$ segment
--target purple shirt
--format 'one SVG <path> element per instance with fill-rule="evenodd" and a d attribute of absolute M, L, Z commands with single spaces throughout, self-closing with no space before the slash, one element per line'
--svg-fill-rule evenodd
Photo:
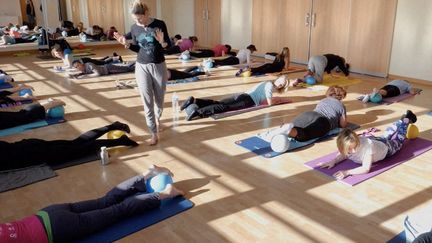
<path fill-rule="evenodd" d="M 190 39 L 184 38 L 186 39 L 182 39 L 179 43 L 178 45 L 180 48 L 181 52 L 192 49 L 194 45 L 194 44 Z"/>

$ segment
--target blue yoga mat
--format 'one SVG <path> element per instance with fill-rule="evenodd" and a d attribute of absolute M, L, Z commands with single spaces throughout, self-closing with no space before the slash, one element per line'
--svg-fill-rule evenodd
<path fill-rule="evenodd" d="M 199 81 L 199 77 L 196 76 L 196 77 L 187 78 L 185 79 L 169 80 L 167 83 L 168 87 L 170 85 L 182 84 L 185 83 L 189 83 Z"/>
<path fill-rule="evenodd" d="M 112 242 L 118 240 L 138 231 L 152 225 L 157 223 L 165 219 L 187 210 L 193 207 L 194 205 L 191 201 L 183 197 L 177 197 L 167 201 L 163 201 L 161 207 L 150 211 L 146 213 L 129 218 L 115 224 L 99 232 L 76 242 L 85 243 L 99 243 Z"/>
<path fill-rule="evenodd" d="M 50 119 L 42 120 L 35 122 L 22 125 L 10 128 L 0 130 L 0 137 L 5 136 L 16 134 L 23 132 L 27 130 L 38 128 L 54 124 L 65 122 L 65 119 L 63 118 L 57 118 L 55 119 Z"/>
<path fill-rule="evenodd" d="M 406 240 L 405 231 L 403 231 L 388 241 L 386 242 L 389 243 L 406 243 Z"/>
<path fill-rule="evenodd" d="M 240 146 L 256 154 L 267 158 L 271 158 L 279 155 L 283 153 L 274 152 L 270 147 L 270 143 L 256 136 L 252 136 L 254 137 L 247 138 L 243 140 L 236 141 L 235 143 Z M 324 139 L 335 136 L 343 129 L 337 128 L 332 130 L 326 135 L 322 137 L 309 140 L 304 142 L 300 142 L 295 140 L 290 141 L 289 151 L 291 151 L 315 143 L 316 141 Z M 359 125 L 355 124 L 349 123 L 347 128 L 354 130 L 360 127 Z"/>
<path fill-rule="evenodd" d="M 2 89 L 6 89 L 13 88 L 13 85 L 7 82 L 3 83 L 0 83 L 0 91 Z"/>

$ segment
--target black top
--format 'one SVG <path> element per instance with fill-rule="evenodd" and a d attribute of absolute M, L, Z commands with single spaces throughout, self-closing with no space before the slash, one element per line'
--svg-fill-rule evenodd
<path fill-rule="evenodd" d="M 331 69 L 332 71 L 335 67 L 339 67 L 340 70 L 347 76 L 349 75 L 349 71 L 347 65 L 345 64 L 345 60 L 341 57 L 337 55 L 331 54 L 326 54 L 324 55 L 327 59 L 327 65 L 325 69 L 325 71 L 329 74 L 331 73 Z"/>
<path fill-rule="evenodd" d="M 3 90 L 4 91 L 0 91 L 0 105 L 6 104 L 10 104 L 15 103 L 15 100 L 12 99 L 8 97 L 9 95 L 13 94 L 13 93 L 9 91 Z"/>
<path fill-rule="evenodd" d="M 154 19 L 147 27 L 142 26 L 138 26 L 137 24 L 132 25 L 131 29 L 131 33 L 133 42 L 130 46 L 130 50 L 138 53 L 137 58 L 137 62 L 142 64 L 155 63 L 161 63 L 165 61 L 162 45 L 156 40 L 155 35 L 155 30 L 160 29 L 164 34 L 164 40 L 169 46 L 170 42 L 169 37 L 165 23 L 162 20 Z"/>

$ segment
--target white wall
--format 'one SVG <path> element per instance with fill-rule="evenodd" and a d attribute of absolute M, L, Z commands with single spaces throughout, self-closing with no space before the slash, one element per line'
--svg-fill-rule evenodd
<path fill-rule="evenodd" d="M 180 34 L 184 37 L 191 36 L 195 35 L 194 14 L 194 0 L 158 0 L 158 8 L 159 18 L 165 21 L 168 27 L 168 32 L 172 37 L 176 34 Z"/>
<path fill-rule="evenodd" d="M 425 80 L 432 81 L 432 1 L 428 0 L 398 0 L 397 12 L 391 58 L 389 74 L 408 77 Z"/>
<path fill-rule="evenodd" d="M 240 49 L 244 48 L 251 43 L 252 39 L 252 0 L 222 0 L 221 23 L 222 32 L 221 35 L 221 42 L 224 44 L 229 44 L 235 49 Z"/>

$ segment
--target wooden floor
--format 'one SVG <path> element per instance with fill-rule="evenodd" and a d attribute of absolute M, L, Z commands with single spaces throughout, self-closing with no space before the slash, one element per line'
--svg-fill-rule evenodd
<path fill-rule="evenodd" d="M 174 172 L 177 186 L 187 192 L 187 196 L 195 203 L 195 208 L 163 221 L 121 240 L 120 242 L 219 242 L 384 242 L 403 230 L 403 220 L 407 213 L 431 204 L 432 186 L 432 152 L 427 153 L 356 186 L 349 187 L 315 172 L 303 165 L 308 161 L 336 150 L 335 139 L 318 143 L 310 147 L 269 159 L 258 157 L 233 143 L 238 140 L 290 120 L 301 112 L 311 110 L 322 97 L 325 91 L 313 91 L 306 89 L 293 89 L 285 94 L 293 99 L 293 103 L 259 110 L 220 120 L 202 119 L 186 122 L 184 113 L 180 113 L 180 120 L 176 125 L 172 120 L 171 97 L 174 91 L 184 100 L 191 95 L 198 97 L 219 98 L 225 95 L 244 91 L 269 77 L 249 78 L 234 78 L 235 70 L 219 71 L 199 82 L 167 86 L 162 122 L 168 127 L 161 134 L 160 143 L 154 147 L 147 146 L 143 141 L 149 138 L 143 114 L 143 108 L 137 90 L 117 90 L 114 86 L 115 79 L 128 80 L 133 78 L 133 74 L 77 80 L 68 80 L 60 73 L 54 73 L 51 66 L 60 64 L 60 60 L 42 60 L 33 56 L 15 57 L 11 56 L 0 56 L 0 68 L 13 75 L 16 79 L 34 86 L 36 95 L 43 99 L 51 97 L 63 99 L 66 103 L 66 123 L 47 127 L 0 139 L 8 141 L 14 141 L 31 137 L 48 139 L 71 139 L 85 131 L 117 120 L 128 123 L 131 127 L 131 136 L 141 144 L 137 148 L 112 150 L 112 163 L 102 167 L 98 161 L 57 171 L 57 177 L 15 190 L 0 194 L 0 222 L 15 220 L 28 215 L 49 204 L 91 199 L 102 195 L 113 186 L 125 179 L 143 171 L 152 163 L 168 167 Z M 362 125 L 362 130 L 372 127 L 383 128 L 396 119 L 407 109 L 413 110 L 418 116 L 417 125 L 423 138 L 432 139 L 431 128 L 432 116 L 428 116 L 432 102 L 432 86 L 416 85 L 423 89 L 423 94 L 405 101 L 387 106 L 364 104 L 354 98 L 384 84 L 387 80 L 365 76 L 351 75 L 364 81 L 349 87 L 345 103 L 350 121 Z M 96 49 L 97 56 L 107 55 L 115 51 L 132 60 L 136 56 L 120 47 L 116 49 Z M 168 66 L 180 68 L 194 63 L 183 64 L 175 59 L 167 59 Z M 298 73 L 289 75 L 293 78 L 303 75 Z"/>

